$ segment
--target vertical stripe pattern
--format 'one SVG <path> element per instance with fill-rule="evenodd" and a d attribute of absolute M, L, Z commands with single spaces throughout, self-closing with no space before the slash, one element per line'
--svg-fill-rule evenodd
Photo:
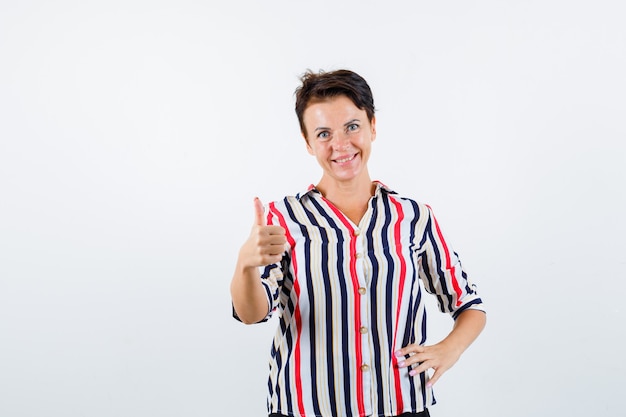
<path fill-rule="evenodd" d="M 270 372 L 268 380 L 268 412 L 295 416 L 389 416 L 421 411 L 434 403 L 432 389 L 426 387 L 427 375 L 408 376 L 409 369 L 397 367 L 394 351 L 408 344 L 423 344 L 426 339 L 426 312 L 422 297 L 423 288 L 435 295 L 441 311 L 456 316 L 465 309 L 482 309 L 482 302 L 442 232 L 429 207 L 397 194 L 378 182 L 377 188 L 359 225 L 354 224 L 312 186 L 304 193 L 271 203 L 268 212 L 268 224 L 278 224 L 286 230 L 287 246 L 282 262 L 263 268 L 262 282 L 266 289 L 271 314 L 279 314 L 279 323 L 270 352 Z"/>

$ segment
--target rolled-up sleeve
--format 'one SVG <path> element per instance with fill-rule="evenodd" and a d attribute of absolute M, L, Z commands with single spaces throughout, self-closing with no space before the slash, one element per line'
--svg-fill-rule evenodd
<path fill-rule="evenodd" d="M 451 314 L 455 320 L 462 311 L 469 309 L 485 311 L 482 300 L 478 294 L 476 286 L 470 280 L 461 263 L 458 254 L 454 252 L 444 237 L 440 227 L 430 207 L 427 206 L 428 218 L 424 229 L 420 255 L 420 277 L 424 284 L 425 289 L 436 296 L 439 308 L 442 312 Z"/>
<path fill-rule="evenodd" d="M 278 304 L 280 285 L 283 279 L 283 275 L 280 262 L 265 267 L 261 267 L 261 283 L 265 290 L 268 306 L 268 314 L 258 323 L 265 322 L 270 319 L 273 313 L 277 308 Z M 233 305 L 232 310 L 232 315 L 236 320 L 241 321 Z"/>

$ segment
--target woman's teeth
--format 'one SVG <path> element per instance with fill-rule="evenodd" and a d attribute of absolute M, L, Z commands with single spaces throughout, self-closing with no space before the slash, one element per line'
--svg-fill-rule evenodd
<path fill-rule="evenodd" d="M 355 155 L 354 155 L 341 159 L 337 159 L 336 162 L 338 163 L 342 163 L 347 162 L 353 159 L 354 159 Z"/>

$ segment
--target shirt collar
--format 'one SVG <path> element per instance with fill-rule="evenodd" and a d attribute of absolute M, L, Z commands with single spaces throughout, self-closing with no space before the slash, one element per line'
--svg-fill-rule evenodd
<path fill-rule="evenodd" d="M 391 189 L 387 186 L 378 180 L 374 180 L 373 183 L 376 184 L 376 188 L 374 196 L 377 196 L 383 191 L 390 194 L 396 194 L 396 192 Z M 321 194 L 313 184 L 310 184 L 307 189 L 300 193 L 296 195 L 296 199 L 300 200 L 300 199 L 309 194 L 315 194 L 313 193 Z"/>

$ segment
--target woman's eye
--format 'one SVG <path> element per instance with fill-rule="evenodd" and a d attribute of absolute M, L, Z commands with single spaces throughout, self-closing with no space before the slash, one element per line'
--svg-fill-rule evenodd
<path fill-rule="evenodd" d="M 318 135 L 318 139 L 323 140 L 328 140 L 330 138 L 330 134 L 331 133 L 323 131 L 325 132 L 320 132 Z"/>
<path fill-rule="evenodd" d="M 359 125 L 357 124 L 350 124 L 350 126 L 349 124 L 347 128 L 348 130 L 349 131 L 354 131 L 358 129 L 359 127 Z"/>

